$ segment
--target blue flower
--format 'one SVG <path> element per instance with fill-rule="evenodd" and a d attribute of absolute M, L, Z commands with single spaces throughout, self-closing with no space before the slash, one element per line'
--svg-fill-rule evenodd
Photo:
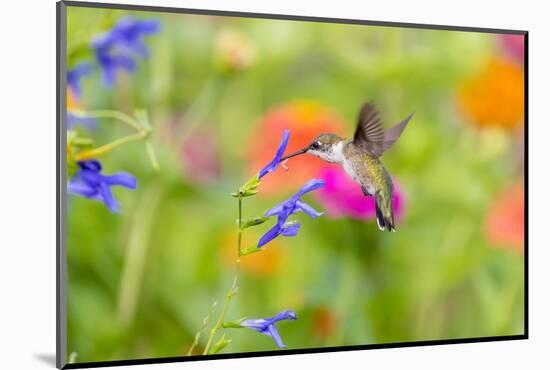
<path fill-rule="evenodd" d="M 149 56 L 149 51 L 142 39 L 143 36 L 156 33 L 160 30 L 160 25 L 159 21 L 152 19 L 139 20 L 132 17 L 126 17 L 119 20 L 112 30 L 112 35 L 114 39 L 116 39 L 121 48 L 126 48 L 139 55 L 144 58 Z"/>
<path fill-rule="evenodd" d="M 143 40 L 144 36 L 158 32 L 160 28 L 160 23 L 155 20 L 139 20 L 133 17 L 126 17 L 120 19 L 109 31 L 95 38 L 92 42 L 92 46 L 97 60 L 103 72 L 103 80 L 105 85 L 109 87 L 115 83 L 117 69 L 125 70 L 129 72 L 133 72 L 136 66 L 135 55 L 145 58 L 149 56 L 149 51 Z"/>
<path fill-rule="evenodd" d="M 83 126 L 88 129 L 94 129 L 97 123 L 95 118 L 81 115 L 77 114 L 73 112 L 67 112 L 67 129 L 69 130 L 73 129 L 76 125 L 80 125 Z"/>
<path fill-rule="evenodd" d="M 91 63 L 83 62 L 76 65 L 71 69 L 67 73 L 67 84 L 71 89 L 75 96 L 79 98 L 82 94 L 82 91 L 80 81 L 81 78 L 91 73 L 92 69 Z"/>
<path fill-rule="evenodd" d="M 295 195 L 281 203 L 273 207 L 264 213 L 264 217 L 278 216 L 276 225 L 264 234 L 260 239 L 257 245 L 258 249 L 263 246 L 275 238 L 280 235 L 287 236 L 296 236 L 300 228 L 300 224 L 296 222 L 286 222 L 289 216 L 297 212 L 302 211 L 312 218 L 316 218 L 322 215 L 324 213 L 316 211 L 316 210 L 301 200 L 300 197 L 309 192 L 323 187 L 325 183 L 324 180 L 318 179 L 312 179 L 305 184 Z"/>
<path fill-rule="evenodd" d="M 296 320 L 297 318 L 296 314 L 291 310 L 286 310 L 271 318 L 259 319 L 249 319 L 242 321 L 239 325 L 243 327 L 249 328 L 266 335 L 271 336 L 279 348 L 284 348 L 286 347 L 283 343 L 275 325 L 278 321 L 287 320 Z"/>
<path fill-rule="evenodd" d="M 98 160 L 78 161 L 79 169 L 73 176 L 68 184 L 67 189 L 68 193 L 103 202 L 112 213 L 119 213 L 119 206 L 112 193 L 110 187 L 116 185 L 125 187 L 131 189 L 136 189 L 137 185 L 136 177 L 126 172 L 121 172 L 110 175 L 101 175 L 102 166 Z"/>
<path fill-rule="evenodd" d="M 275 156 L 272 161 L 259 171 L 259 177 L 260 179 L 268 173 L 272 172 L 276 169 L 280 162 L 288 143 L 290 134 L 289 130 L 284 130 L 282 139 L 276 152 Z"/>

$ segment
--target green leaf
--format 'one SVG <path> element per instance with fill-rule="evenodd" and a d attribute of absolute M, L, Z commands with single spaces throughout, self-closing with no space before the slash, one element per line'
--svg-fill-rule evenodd
<path fill-rule="evenodd" d="M 258 173 L 255 175 L 245 183 L 242 187 L 243 189 L 247 191 L 249 190 L 253 190 L 257 188 L 261 182 L 259 177 L 259 173 Z"/>
<path fill-rule="evenodd" d="M 225 322 L 222 325 L 223 328 L 238 328 L 236 329 L 244 328 L 239 324 L 243 321 L 248 317 L 244 317 L 236 320 Z"/>
<path fill-rule="evenodd" d="M 269 219 L 266 217 L 254 217 L 256 218 L 249 219 L 245 221 L 244 222 L 241 227 L 241 229 L 245 229 L 251 227 L 262 224 L 263 223 Z"/>
<path fill-rule="evenodd" d="M 240 187 L 238 192 L 231 193 L 233 197 L 235 197 L 239 198 L 252 196 L 258 193 L 257 189 L 261 182 L 259 178 L 259 173 L 258 173 L 250 179 L 243 185 Z"/>
<path fill-rule="evenodd" d="M 208 352 L 208 354 L 213 354 L 217 353 L 227 346 L 233 341 L 229 339 L 225 339 L 225 334 L 223 334 L 221 338 L 212 346 Z"/>
<path fill-rule="evenodd" d="M 83 148 L 91 147 L 95 142 L 92 138 L 86 137 L 75 137 L 70 144 L 76 147 Z"/>
<path fill-rule="evenodd" d="M 67 161 L 67 177 L 68 179 L 77 172 L 79 168 L 76 162 L 75 161 L 68 158 Z"/>
<path fill-rule="evenodd" d="M 81 132 L 79 132 L 76 130 L 68 130 L 67 133 L 67 146 L 79 147 L 79 148 L 92 146 L 95 142 L 92 138 L 87 136 L 83 136 Z"/>
<path fill-rule="evenodd" d="M 152 131 L 152 127 L 149 121 L 149 118 L 146 110 L 144 109 L 137 109 L 134 111 L 134 115 L 137 120 L 141 125 L 147 132 L 151 132 Z"/>
<path fill-rule="evenodd" d="M 88 43 L 82 43 L 78 45 L 67 51 L 67 64 L 69 70 L 79 63 L 85 60 L 93 60 L 95 57 L 92 49 Z"/>
<path fill-rule="evenodd" d="M 243 256 L 244 256 L 259 252 L 264 250 L 263 248 L 259 248 L 256 246 L 251 246 L 244 249 L 242 249 L 240 255 Z"/>
<path fill-rule="evenodd" d="M 73 130 L 67 130 L 66 140 L 68 145 L 72 144 L 72 142 L 77 136 L 77 132 Z"/>

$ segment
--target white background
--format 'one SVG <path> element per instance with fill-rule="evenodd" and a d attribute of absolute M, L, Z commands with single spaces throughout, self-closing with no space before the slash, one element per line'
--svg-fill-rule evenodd
<path fill-rule="evenodd" d="M 1 38 L 0 51 L 0 188 L 0 248 L 1 252 L 0 283 L 0 369 L 52 369 L 55 350 L 55 46 L 55 2 L 51 0 L 3 1 L 0 16 Z M 550 37 L 545 2 L 516 1 L 505 4 L 503 0 L 489 1 L 456 0 L 452 1 L 388 0 L 374 2 L 345 0 L 332 1 L 278 0 L 265 1 L 243 0 L 147 0 L 125 0 L 138 4 L 346 18 L 500 28 L 525 29 L 530 31 L 529 78 L 529 250 L 529 305 L 530 339 L 519 341 L 349 352 L 141 366 L 131 369 L 254 369 L 309 368 L 384 369 L 397 367 L 419 369 L 491 369 L 550 368 L 548 353 L 550 349 L 550 292 L 549 283 L 550 245 L 548 235 L 549 188 L 549 105 Z"/>

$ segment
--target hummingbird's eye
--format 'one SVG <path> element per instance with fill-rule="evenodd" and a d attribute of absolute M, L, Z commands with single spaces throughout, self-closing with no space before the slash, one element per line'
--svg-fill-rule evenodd
<path fill-rule="evenodd" d="M 316 141 L 312 144 L 312 148 L 315 149 L 319 148 L 321 144 L 320 143 L 319 141 Z"/>

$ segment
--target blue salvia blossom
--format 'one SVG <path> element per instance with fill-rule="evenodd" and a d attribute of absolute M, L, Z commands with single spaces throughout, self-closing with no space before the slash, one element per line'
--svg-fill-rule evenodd
<path fill-rule="evenodd" d="M 119 213 L 119 204 L 114 197 L 110 188 L 113 186 L 122 186 L 131 189 L 136 189 L 137 185 L 136 178 L 131 174 L 124 172 L 120 172 L 110 175 L 105 175 L 101 174 L 102 167 L 99 161 L 95 160 L 77 161 L 80 168 L 72 177 L 67 187 L 68 193 L 100 201 L 113 213 Z"/>
<path fill-rule="evenodd" d="M 295 236 L 299 232 L 300 225 L 297 221 L 287 222 L 289 216 L 297 212 L 302 211 L 312 218 L 316 218 L 322 215 L 323 213 L 317 211 L 299 198 L 308 192 L 324 187 L 324 180 L 318 179 L 312 179 L 305 184 L 295 195 L 270 209 L 264 213 L 264 217 L 277 216 L 277 223 L 261 237 L 257 245 L 258 249 L 263 246 L 275 238 L 280 235 L 287 236 Z"/>
<path fill-rule="evenodd" d="M 158 32 L 160 28 L 160 23 L 156 20 L 151 19 L 141 20 L 129 16 L 120 19 L 109 31 L 95 38 L 92 43 L 96 59 L 103 72 L 103 80 L 105 85 L 109 87 L 113 86 L 116 78 L 116 70 L 121 69 L 130 72 L 134 72 L 136 65 L 135 56 L 139 56 L 145 58 L 149 56 L 149 51 L 143 40 L 143 37 Z"/>
<path fill-rule="evenodd" d="M 259 175 L 260 179 L 268 173 L 272 172 L 276 169 L 280 162 L 289 141 L 290 133 L 288 129 L 284 130 L 282 138 L 273 160 L 260 170 Z"/>
<path fill-rule="evenodd" d="M 238 324 L 242 327 L 249 328 L 266 335 L 271 336 L 279 348 L 284 348 L 286 347 L 282 341 L 275 324 L 276 323 L 283 320 L 296 320 L 297 318 L 296 314 L 291 310 L 286 310 L 281 312 L 275 316 L 270 318 L 251 319 L 243 320 Z"/>
<path fill-rule="evenodd" d="M 67 73 L 67 84 L 72 91 L 76 97 L 80 98 L 82 94 L 82 90 L 80 81 L 82 77 L 86 76 L 92 72 L 92 65 L 86 62 L 82 62 L 69 69 Z"/>

